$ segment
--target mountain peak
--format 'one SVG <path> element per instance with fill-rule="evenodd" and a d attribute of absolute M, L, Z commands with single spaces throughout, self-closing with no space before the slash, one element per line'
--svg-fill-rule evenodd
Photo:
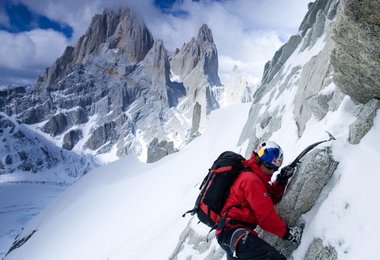
<path fill-rule="evenodd" d="M 115 50 L 114 61 L 123 60 L 123 63 L 134 64 L 142 61 L 148 52 L 152 47 L 154 42 L 153 37 L 142 19 L 135 14 L 131 9 L 124 8 L 119 10 L 105 9 L 102 14 L 98 14 L 94 16 L 86 32 L 78 41 L 75 47 L 68 47 L 60 58 L 38 78 L 37 87 L 50 87 L 60 80 L 61 76 L 65 75 L 70 66 L 77 64 L 87 64 L 90 60 L 98 58 L 110 50 Z"/>
<path fill-rule="evenodd" d="M 209 42 L 213 44 L 214 42 L 212 32 L 210 28 L 205 24 L 203 24 L 200 28 L 198 32 L 197 40 L 201 42 Z"/>
<path fill-rule="evenodd" d="M 127 57 L 129 61 L 135 63 L 142 60 L 153 45 L 153 37 L 142 19 L 135 14 L 130 8 L 123 8 L 117 10 L 105 9 L 102 14 L 96 15 L 93 19 L 85 35 L 82 36 L 78 42 L 77 47 L 79 54 L 77 58 L 78 62 L 86 61 L 87 55 L 94 53 L 98 54 L 102 45 L 107 45 L 108 49 L 120 49 Z"/>

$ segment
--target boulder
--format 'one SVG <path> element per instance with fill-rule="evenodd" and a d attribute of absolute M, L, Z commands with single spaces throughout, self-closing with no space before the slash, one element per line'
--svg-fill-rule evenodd
<path fill-rule="evenodd" d="M 360 107 L 357 117 L 356 117 L 354 122 L 349 126 L 349 139 L 348 139 L 351 144 L 358 144 L 360 141 L 368 132 L 373 126 L 373 121 L 375 117 L 377 114 L 377 112 L 380 107 L 380 100 L 374 99 L 372 99 L 365 104 Z"/>
<path fill-rule="evenodd" d="M 216 240 L 214 232 L 207 234 L 200 234 L 192 227 L 191 220 L 186 227 L 182 232 L 180 236 L 176 247 L 168 259 L 175 260 L 184 259 L 184 257 L 188 257 L 185 259 L 190 259 L 191 256 L 203 254 L 208 251 L 204 258 L 200 258 L 198 259 L 211 260 L 219 260 L 225 257 L 225 253 L 218 244 L 210 242 Z"/>
<path fill-rule="evenodd" d="M 174 148 L 174 143 L 163 140 L 159 142 L 158 138 L 154 138 L 153 140 L 148 147 L 147 156 L 147 161 L 148 163 L 152 163 L 157 161 L 170 154 L 178 151 L 178 150 Z"/>
<path fill-rule="evenodd" d="M 65 114 L 61 113 L 55 115 L 48 120 L 44 125 L 42 128 L 42 131 L 51 135 L 52 136 L 56 136 L 63 133 L 68 127 L 68 123 Z"/>
<path fill-rule="evenodd" d="M 72 150 L 74 146 L 78 143 L 79 140 L 83 138 L 82 131 L 79 129 L 75 129 L 77 130 L 72 130 L 65 134 L 63 140 L 62 148 L 68 150 Z"/>
<path fill-rule="evenodd" d="M 335 248 L 329 245 L 324 245 L 322 239 L 318 238 L 315 238 L 310 245 L 304 258 L 304 260 L 334 260 L 338 259 L 338 256 L 336 251 Z"/>
<path fill-rule="evenodd" d="M 194 107 L 192 119 L 192 128 L 191 126 L 189 141 L 190 141 L 199 136 L 200 135 L 199 131 L 199 127 L 201 116 L 201 106 L 197 101 Z"/>
<path fill-rule="evenodd" d="M 302 163 L 299 166 L 287 187 L 286 193 L 278 205 L 276 205 L 276 209 L 279 215 L 289 226 L 293 226 L 299 224 L 301 216 L 312 208 L 319 197 L 322 190 L 328 182 L 336 168 L 338 164 L 332 157 L 332 153 L 330 147 L 324 147 L 326 148 L 313 150 L 302 159 Z M 291 243 L 264 231 L 260 231 L 260 236 L 269 243 L 274 246 L 285 255 L 289 256 L 295 248 Z"/>
<path fill-rule="evenodd" d="M 380 5 L 379 1 L 369 0 L 348 0 L 341 2 L 338 9 L 338 13 L 333 36 L 336 46 L 331 55 L 331 63 L 334 68 L 334 82 L 343 92 L 351 97 L 355 100 L 363 104 L 374 98 L 380 98 L 380 75 L 379 71 L 380 63 Z"/>
<path fill-rule="evenodd" d="M 111 121 L 111 122 L 106 123 L 101 126 L 97 127 L 91 134 L 87 141 L 86 142 L 85 147 L 90 149 L 92 150 L 96 150 L 109 141 L 113 138 L 116 133 L 115 128 L 116 123 Z"/>

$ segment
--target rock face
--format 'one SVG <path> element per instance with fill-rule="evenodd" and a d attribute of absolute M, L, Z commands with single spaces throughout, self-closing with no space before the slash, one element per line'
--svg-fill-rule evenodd
<path fill-rule="evenodd" d="M 207 254 L 203 259 L 208 260 L 218 260 L 223 258 L 225 254 L 221 248 L 216 242 L 215 235 L 210 233 L 209 235 L 199 234 L 194 227 L 194 225 L 191 220 L 189 223 L 181 234 L 177 245 L 173 252 L 169 258 L 170 260 L 189 259 L 194 255 Z"/>
<path fill-rule="evenodd" d="M 303 140 L 310 140 L 308 122 L 313 122 L 325 127 L 324 122 L 328 121 L 331 114 L 338 114 L 346 109 L 351 109 L 352 114 L 356 114 L 355 118 L 349 118 L 341 125 L 330 125 L 327 130 L 334 129 L 339 137 L 338 142 L 350 145 L 358 144 L 372 127 L 379 108 L 379 77 L 380 73 L 379 42 L 379 14 L 380 2 L 373 0 L 343 0 L 318 0 L 309 4 L 309 9 L 299 29 L 299 33 L 291 37 L 275 54 L 272 60 L 266 64 L 261 84 L 253 95 L 253 101 L 247 121 L 242 131 L 238 145 L 246 149 L 247 158 L 262 140 L 272 140 L 277 142 L 285 149 L 285 159 L 290 152 L 290 158 L 299 154 L 293 150 L 301 143 L 305 147 Z M 320 205 L 327 197 L 339 176 L 333 176 L 338 164 L 333 143 L 327 143 L 306 154 L 287 187 L 286 194 L 276 208 L 279 214 L 290 227 L 305 221 L 310 221 L 310 216 L 316 213 Z M 305 254 L 301 259 L 338 259 L 339 248 L 330 245 L 320 237 L 313 237 L 308 241 L 301 241 Z M 263 231 L 258 234 L 288 257 L 295 249 L 291 244 Z M 193 229 L 195 233 L 191 237 L 199 237 L 196 245 L 194 240 L 180 244 L 184 251 L 197 247 L 206 242 L 200 238 L 200 232 Z M 306 223 L 305 233 L 310 237 L 309 223 Z M 277 140 L 279 136 L 288 136 L 288 140 Z"/>
<path fill-rule="evenodd" d="M 365 104 L 361 105 L 359 112 L 354 122 L 350 125 L 349 130 L 349 142 L 352 144 L 358 144 L 360 141 L 365 135 L 371 129 L 373 125 L 373 121 L 375 117 L 378 112 L 377 112 L 380 107 L 380 100 L 374 99 L 369 101 Z"/>
<path fill-rule="evenodd" d="M 200 135 L 199 130 L 200 121 L 201 117 L 201 110 L 202 112 L 201 106 L 197 101 L 194 107 L 192 119 L 192 127 L 190 131 L 190 140 L 195 138 Z"/>
<path fill-rule="evenodd" d="M 78 177 L 85 173 L 93 168 L 98 166 L 97 162 L 90 157 L 86 156 L 82 156 L 68 151 L 63 151 L 47 140 L 41 135 L 37 134 L 26 126 L 17 122 L 4 114 L 0 114 L 0 139 L 2 143 L 0 150 L 2 157 L 0 160 L 0 174 L 16 172 L 25 172 L 36 173 L 43 170 L 51 169 L 60 165 L 60 172 L 66 173 L 72 177 Z"/>
<path fill-rule="evenodd" d="M 142 60 L 153 45 L 154 40 L 150 32 L 145 25 L 143 21 L 138 17 L 129 9 L 121 9 L 117 11 L 109 10 L 105 10 L 102 15 L 97 15 L 93 18 L 87 32 L 78 41 L 75 48 L 68 46 L 64 53 L 37 81 L 36 87 L 40 88 L 42 87 L 54 89 L 58 80 L 67 75 L 67 69 L 73 64 L 87 64 L 93 62 L 94 57 L 98 57 L 103 53 L 113 49 L 119 53 L 116 55 L 114 62 L 121 61 L 127 63 L 135 64 Z"/>
<path fill-rule="evenodd" d="M 158 138 L 155 138 L 150 144 L 148 148 L 148 156 L 147 161 L 148 163 L 155 162 L 164 157 L 170 154 L 179 151 L 174 148 L 174 146 L 173 142 L 169 142 L 165 141 L 158 142 Z"/>
<path fill-rule="evenodd" d="M 219 104 L 217 99 L 218 95 L 216 94 L 218 86 L 221 85 L 217 70 L 218 72 L 218 61 L 217 50 L 213 39 L 211 30 L 206 25 L 202 25 L 199 30 L 197 38 L 192 38 L 190 42 L 183 45 L 181 49 L 176 51 L 169 59 L 172 72 L 182 80 L 185 88 L 187 97 L 182 102 L 182 104 L 177 108 L 188 117 L 192 116 L 194 112 L 194 105 L 197 101 L 201 105 L 202 109 L 201 114 L 201 128 L 205 126 L 206 115 L 214 109 L 219 108 Z"/>
<path fill-rule="evenodd" d="M 331 63 L 336 73 L 334 75 L 334 81 L 339 88 L 346 94 L 350 96 L 355 100 L 361 103 L 365 103 L 374 98 L 380 98 L 380 71 L 379 67 L 380 59 L 380 5 L 379 1 L 371 0 L 348 0 L 342 2 L 339 7 L 336 25 L 334 30 L 333 39 L 336 43 L 336 47 L 331 57 L 332 61 Z"/>
<path fill-rule="evenodd" d="M 334 260 L 338 259 L 338 257 L 337 253 L 333 247 L 329 246 L 324 246 L 322 240 L 318 238 L 319 239 L 314 239 L 309 248 L 306 254 L 304 259 L 307 260 Z"/>
<path fill-rule="evenodd" d="M 349 134 L 347 138 L 350 143 L 357 144 L 373 125 L 373 120 L 380 105 L 376 98 L 380 90 L 378 77 L 380 65 L 377 52 L 378 50 L 379 24 L 377 15 L 380 5 L 377 1 L 345 1 L 319 0 L 309 5 L 309 10 L 301 25 L 299 34 L 293 37 L 277 52 L 271 62 L 267 64 L 264 73 L 262 84 L 255 94 L 253 103 L 247 123 L 243 130 L 239 143 L 248 142 L 247 155 L 254 149 L 260 141 L 272 138 L 274 132 L 278 131 L 285 125 L 296 130 L 299 137 L 303 136 L 307 123 L 310 119 L 317 120 L 323 120 L 329 112 L 336 111 L 343 102 L 347 102 L 347 95 L 354 100 L 365 104 L 357 106 L 357 117 L 351 124 L 347 124 Z M 332 157 L 330 147 L 322 150 L 316 150 L 306 156 L 288 187 L 286 195 L 277 207 L 279 214 L 290 226 L 297 224 L 301 216 L 309 211 L 314 205 L 317 199 L 321 199 L 320 194 L 329 180 L 338 164 Z M 305 259 L 337 259 L 337 253 L 333 247 L 325 247 L 320 238 L 316 238 L 310 243 Z M 285 254 L 290 255 L 294 249 L 287 243 L 267 233 L 262 232 L 261 236 Z M 303 63 L 296 63 L 293 58 L 298 55 L 307 55 L 311 59 Z M 283 121 L 284 116 L 294 118 L 297 123 L 293 126 Z M 296 94 L 295 100 L 289 100 L 285 101 L 287 92 Z M 270 105 L 277 102 L 278 105 Z M 294 106 L 288 105 L 294 102 Z"/>
<path fill-rule="evenodd" d="M 295 35 L 290 37 L 289 41 L 280 48 L 275 54 L 271 61 L 270 61 L 265 64 L 263 77 L 262 78 L 262 84 L 264 84 L 274 77 L 273 76 L 279 71 L 279 70 L 284 64 L 285 62 L 298 46 L 302 39 L 300 35 Z"/>
<path fill-rule="evenodd" d="M 207 25 L 203 24 L 199 30 L 197 38 L 192 38 L 189 43 L 183 45 L 181 49 L 176 51 L 176 52 L 171 58 L 171 67 L 173 71 L 176 75 L 179 75 L 182 80 L 189 76 L 196 67 L 204 68 L 204 75 L 207 76 L 211 83 L 215 85 L 220 85 L 220 80 L 218 74 L 218 56 L 216 47 L 213 38 L 211 30 L 209 29 Z"/>
<path fill-rule="evenodd" d="M 170 56 L 161 40 L 153 40 L 152 35 L 142 20 L 129 9 L 121 9 L 116 11 L 106 10 L 100 15 L 94 17 L 87 31 L 78 41 L 75 47 L 68 46 L 61 57 L 39 77 L 34 87 L 29 89 L 21 88 L 0 92 L 0 111 L 24 124 L 30 125 L 37 133 L 41 131 L 53 142 L 57 143 L 62 148 L 96 156 L 108 153 L 116 158 L 131 153 L 138 155 L 141 159 L 153 162 L 181 148 L 189 141 L 191 136 L 203 131 L 206 120 L 206 114 L 219 106 L 213 89 L 219 86 L 217 50 L 213 40 L 211 31 L 205 24 L 200 28 L 197 38 L 193 38 L 190 43 L 186 43 L 180 51 Z M 179 74 L 183 82 L 170 82 L 171 71 Z M 194 110 L 196 102 L 202 105 Z M 197 119 L 192 121 L 193 112 Z M 196 133 L 190 133 L 192 128 Z"/>
<path fill-rule="evenodd" d="M 314 150 L 306 155 L 287 187 L 286 194 L 276 207 L 276 209 L 281 218 L 290 226 L 297 225 L 301 215 L 308 212 L 313 207 L 325 185 L 327 184 L 338 164 L 332 159 L 331 149 L 327 148 L 321 150 Z M 289 242 L 283 240 L 267 232 L 262 232 L 260 236 L 269 243 L 273 245 L 285 255 L 289 256 L 295 248 L 292 248 Z"/>

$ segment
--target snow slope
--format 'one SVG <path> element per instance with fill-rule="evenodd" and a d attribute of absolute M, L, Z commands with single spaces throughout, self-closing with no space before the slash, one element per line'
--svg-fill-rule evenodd
<path fill-rule="evenodd" d="M 182 213 L 191 208 L 197 195 L 198 190 L 194 188 L 205 176 L 210 165 L 219 153 L 227 149 L 238 151 L 235 144 L 248 114 L 250 104 L 246 104 L 220 110 L 213 113 L 210 119 L 210 126 L 206 134 L 198 138 L 180 152 L 166 157 L 158 162 L 151 164 L 145 164 L 130 156 L 95 170 L 87 174 L 60 196 L 60 198 L 27 225 L 22 234 L 26 235 L 38 230 L 21 248 L 12 252 L 6 259 L 152 259 L 164 259 L 168 257 L 176 245 L 181 230 L 188 220 L 181 217 Z M 161 240 L 164 235 L 166 240 Z"/>
<path fill-rule="evenodd" d="M 246 104 L 217 110 L 211 114 L 209 128 L 205 134 L 195 140 L 183 150 L 166 157 L 155 164 L 143 164 L 133 157 L 124 158 L 88 173 L 59 197 L 53 204 L 28 223 L 21 235 L 22 238 L 37 230 L 26 243 L 9 254 L 5 259 L 39 259 L 168 259 L 177 244 L 180 235 L 191 217 L 181 218 L 182 213 L 191 208 L 198 193 L 198 186 L 214 159 L 224 150 L 232 150 L 243 153 L 246 148 L 235 146 L 246 119 L 250 105 Z M 295 132 L 282 128 L 272 136 L 281 145 L 283 139 L 285 154 L 285 163 L 290 161 L 304 148 L 310 143 L 328 138 L 323 130 L 330 130 L 337 138 L 332 147 L 335 159 L 340 162 L 336 171 L 313 209 L 304 216 L 306 226 L 301 246 L 293 253 L 294 259 L 302 259 L 312 239 L 318 237 L 323 239 L 325 245 L 333 245 L 338 253 L 338 259 L 379 259 L 380 255 L 376 245 L 380 212 L 374 205 L 380 200 L 380 192 L 377 188 L 380 178 L 375 172 L 374 162 L 380 160 L 380 140 L 380 115 L 375 118 L 374 126 L 358 145 L 350 145 L 347 141 L 347 127 L 354 117 L 356 105 L 347 97 L 336 112 L 330 112 L 322 121 L 310 120 L 301 139 L 297 140 Z M 204 255 L 200 255 L 186 249 L 179 255 L 179 259 L 204 259 Z M 207 233 L 209 229 L 199 224 L 199 231 Z M 289 116 L 285 121 L 293 120 Z"/>

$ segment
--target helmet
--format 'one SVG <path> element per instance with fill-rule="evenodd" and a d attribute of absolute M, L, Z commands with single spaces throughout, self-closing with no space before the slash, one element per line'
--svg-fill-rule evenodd
<path fill-rule="evenodd" d="M 257 148 L 256 153 L 260 159 L 259 163 L 265 164 L 264 165 L 268 168 L 270 168 L 276 170 L 281 166 L 283 159 L 283 152 L 280 146 L 274 142 L 270 141 L 268 141 L 261 143 Z"/>

